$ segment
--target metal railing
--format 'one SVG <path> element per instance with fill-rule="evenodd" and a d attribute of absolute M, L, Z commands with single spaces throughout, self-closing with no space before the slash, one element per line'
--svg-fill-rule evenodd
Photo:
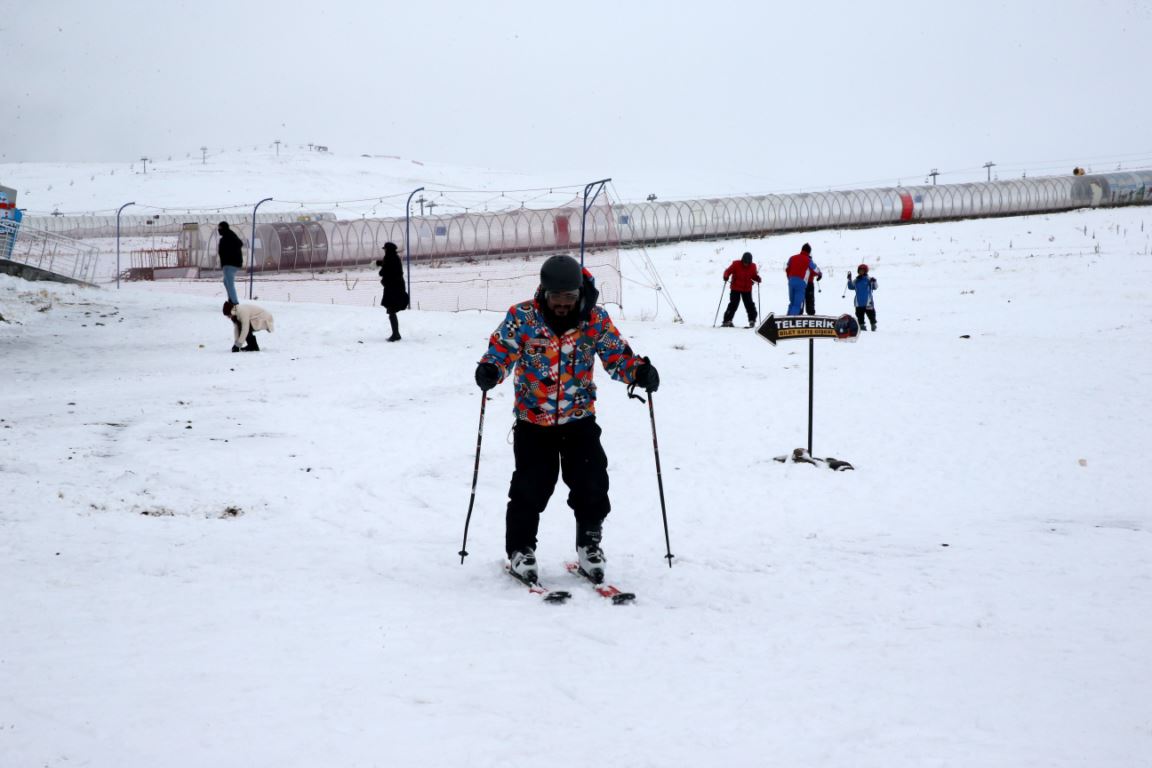
<path fill-rule="evenodd" d="M 6 257 L 11 261 L 90 284 L 96 283 L 100 254 L 99 249 L 70 238 L 29 226 L 26 220 L 18 224 L 12 221 L 0 220 L 0 241 L 8 241 L 12 246 Z"/>

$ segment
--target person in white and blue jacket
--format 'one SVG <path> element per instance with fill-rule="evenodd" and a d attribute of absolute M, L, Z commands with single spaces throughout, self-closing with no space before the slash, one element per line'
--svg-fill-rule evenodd
<path fill-rule="evenodd" d="M 849 271 L 847 276 L 848 288 L 854 290 L 855 294 L 854 303 L 856 317 L 861 331 L 867 330 L 865 326 L 865 315 L 871 323 L 871 330 L 876 332 L 876 313 L 874 303 L 874 293 L 877 288 L 877 282 L 875 278 L 869 276 L 869 267 L 865 264 L 860 264 L 857 269 L 857 275 L 854 279 Z"/>

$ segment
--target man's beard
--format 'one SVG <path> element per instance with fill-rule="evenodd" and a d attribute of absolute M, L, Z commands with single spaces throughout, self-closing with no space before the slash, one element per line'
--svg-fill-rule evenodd
<path fill-rule="evenodd" d="M 566 315 L 562 316 L 558 315 L 548 304 L 546 300 L 541 304 L 541 310 L 545 320 L 548 325 L 553 331 L 559 335 L 576 327 L 579 323 L 579 315 L 578 308 L 575 304 L 569 309 Z"/>

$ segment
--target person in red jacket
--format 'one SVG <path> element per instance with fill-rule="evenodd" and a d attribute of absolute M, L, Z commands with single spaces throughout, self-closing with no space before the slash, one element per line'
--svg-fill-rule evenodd
<path fill-rule="evenodd" d="M 815 315 L 813 278 L 818 281 L 822 278 L 822 272 L 811 257 L 811 247 L 808 243 L 804 243 L 800 252 L 790 257 L 785 268 L 785 272 L 788 280 L 789 302 L 788 315 L 800 315 L 807 303 L 807 315 Z"/>
<path fill-rule="evenodd" d="M 752 299 L 752 284 L 761 282 L 757 267 L 753 262 L 751 252 L 745 252 L 740 260 L 733 261 L 723 274 L 725 280 L 731 280 L 730 302 L 723 316 L 722 327 L 733 327 L 733 318 L 742 299 L 748 318 L 748 326 L 751 327 L 755 322 L 757 315 L 756 307 Z"/>

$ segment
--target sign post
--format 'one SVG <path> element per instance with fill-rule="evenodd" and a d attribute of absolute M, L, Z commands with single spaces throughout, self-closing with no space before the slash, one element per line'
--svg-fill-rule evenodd
<path fill-rule="evenodd" d="M 777 317 L 770 312 L 766 319 L 756 330 L 757 334 L 773 346 L 780 340 L 795 339 L 807 339 L 809 347 L 808 428 L 807 452 L 801 448 L 795 449 L 790 456 L 775 457 L 777 461 L 784 462 L 789 461 L 816 464 L 826 461 L 833 470 L 855 469 L 850 463 L 833 458 L 819 459 L 813 457 L 814 369 L 814 341 L 820 338 L 856 342 L 859 332 L 859 325 L 856 319 L 850 315 L 845 314 L 838 317 L 813 315 L 802 315 Z"/>

